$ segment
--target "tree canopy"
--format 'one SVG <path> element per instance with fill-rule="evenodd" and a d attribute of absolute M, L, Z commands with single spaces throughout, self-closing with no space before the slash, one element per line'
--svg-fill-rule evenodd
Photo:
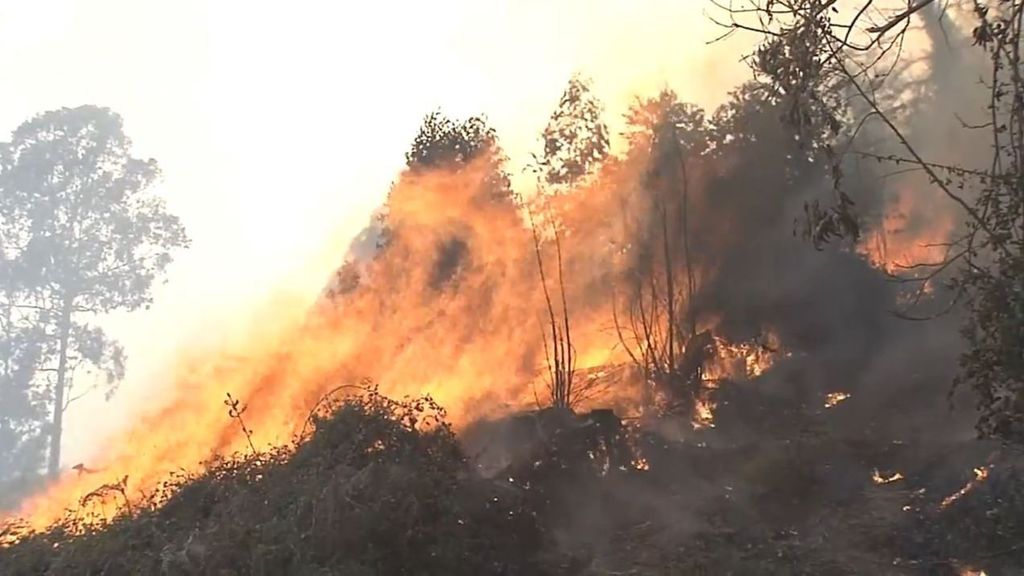
<path fill-rule="evenodd" d="M 484 157 L 489 157 L 493 165 L 492 175 L 484 185 L 487 194 L 497 200 L 507 200 L 512 198 L 511 185 L 504 166 L 505 160 L 495 129 L 489 125 L 484 117 L 476 115 L 461 121 L 454 120 L 438 111 L 434 111 L 425 117 L 406 155 L 407 167 L 412 170 L 447 168 L 457 168 Z"/>
<path fill-rule="evenodd" d="M 593 93 L 589 81 L 578 75 L 573 75 L 561 96 L 559 102 L 542 134 L 543 152 L 537 161 L 547 183 L 553 185 L 573 185 L 588 174 L 606 158 L 609 152 L 609 139 L 608 128 L 602 119 L 603 105 Z"/>

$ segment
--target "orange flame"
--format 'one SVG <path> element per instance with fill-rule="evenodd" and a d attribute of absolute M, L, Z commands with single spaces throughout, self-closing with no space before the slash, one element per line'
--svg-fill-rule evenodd
<path fill-rule="evenodd" d="M 956 492 L 945 498 L 941 504 L 941 508 L 946 508 L 954 503 L 974 489 L 988 478 L 989 470 L 987 467 L 973 468 L 974 477 L 960 489 Z"/>
<path fill-rule="evenodd" d="M 712 396 L 722 380 L 745 380 L 759 377 L 774 365 L 780 352 L 778 338 L 771 332 L 762 337 L 748 342 L 732 343 L 721 337 L 714 336 L 716 355 L 703 370 L 703 387 L 696 401 L 693 426 L 698 429 L 715 427 L 715 411 L 717 404 Z"/>
<path fill-rule="evenodd" d="M 898 472 L 888 475 L 882 475 L 877 468 L 873 471 L 872 478 L 873 482 L 877 485 L 889 484 L 904 479 L 904 476 Z"/>
<path fill-rule="evenodd" d="M 479 162 L 460 170 L 404 174 L 390 196 L 390 223 L 402 229 L 386 252 L 370 265 L 364 286 L 335 303 L 322 302 L 311 315 L 309 302 L 276 301 L 259 317 L 269 320 L 232 345 L 183 358 L 175 369 L 175 397 L 131 426 L 100 462 L 90 462 L 91 474 L 68 473 L 17 511 L 33 529 L 44 529 L 100 486 L 126 481 L 129 496 L 151 491 L 173 470 L 197 471 L 211 457 L 247 449 L 247 440 L 225 409 L 223 400 L 227 392 L 248 406 L 243 417 L 257 446 L 286 443 L 301 429 L 311 409 L 323 395 L 340 384 L 371 377 L 386 395 L 397 397 L 429 394 L 446 408 L 455 426 L 479 417 L 532 405 L 545 397 L 543 338 L 545 317 L 531 235 L 513 204 L 479 200 L 479 187 L 489 163 Z M 597 324 L 609 316 L 602 300 L 570 310 L 578 370 L 615 361 L 615 338 Z M 594 255 L 589 247 L 566 241 L 567 267 L 572 267 L 572 279 L 566 283 L 568 302 L 585 302 L 594 277 L 579 262 Z M 467 247 L 448 278 L 438 278 L 438 248 L 456 237 Z"/>
<path fill-rule="evenodd" d="M 461 169 L 404 173 L 390 194 L 388 222 L 396 231 L 388 247 L 368 265 L 361 286 L 335 300 L 324 300 L 311 310 L 308 302 L 285 299 L 273 301 L 254 327 L 234 344 L 184 357 L 174 369 L 175 396 L 136 421 L 98 462 L 89 462 L 91 474 L 67 473 L 16 512 L 33 530 L 47 527 L 105 487 L 129 501 L 154 492 L 173 470 L 198 471 L 214 456 L 247 450 L 249 441 L 222 403 L 227 393 L 246 406 L 243 418 L 255 446 L 286 443 L 303 429 L 312 406 L 339 385 L 370 378 L 390 397 L 430 395 L 444 407 L 456 428 L 478 418 L 494 416 L 546 402 L 545 338 L 548 319 L 531 231 L 514 204 L 485 198 L 480 189 L 493 165 L 483 159 Z M 633 197 L 642 162 L 612 160 L 586 185 L 546 202 L 563 229 L 564 276 L 557 273 L 555 248 L 545 243 L 540 249 L 553 293 L 565 290 L 577 371 L 629 362 L 614 330 L 607 329 L 614 301 L 608 289 L 622 273 L 622 249 L 630 243 L 621 221 L 601 215 L 620 214 Z M 718 340 L 722 358 L 708 370 L 711 376 L 756 377 L 771 367 L 778 344 L 732 344 Z M 638 388 L 624 383 L 604 396 L 639 403 Z M 707 397 L 699 407 L 698 421 L 712 424 L 714 403 Z M 102 518 L 114 512 L 101 509 L 94 513 Z"/>
<path fill-rule="evenodd" d="M 862 239 L 857 249 L 872 265 L 893 275 L 904 275 L 913 274 L 917 266 L 942 262 L 946 256 L 947 245 L 953 236 L 956 226 L 956 219 L 953 211 L 945 208 L 944 200 L 935 198 L 922 198 L 925 194 L 912 186 L 903 186 L 890 196 L 880 226 L 866 234 Z"/>
<path fill-rule="evenodd" d="M 850 398 L 852 395 L 848 393 L 844 392 L 834 392 L 826 395 L 825 408 L 829 409 L 834 407 L 846 400 Z"/>

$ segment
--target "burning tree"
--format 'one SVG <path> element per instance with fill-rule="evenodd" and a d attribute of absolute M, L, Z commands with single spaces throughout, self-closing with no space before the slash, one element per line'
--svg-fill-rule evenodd
<path fill-rule="evenodd" d="M 608 128 L 601 118 L 604 107 L 592 92 L 589 81 L 575 74 L 570 80 L 560 99 L 558 104 L 542 134 L 543 152 L 537 160 L 538 167 L 542 170 L 546 182 L 551 185 L 572 187 L 588 175 L 605 160 L 609 152 L 609 139 Z"/>
<path fill-rule="evenodd" d="M 557 228 L 552 230 L 556 249 L 558 293 L 561 297 L 560 314 L 556 314 L 556 308 L 553 302 L 544 265 L 544 260 L 540 235 L 535 224 L 531 221 L 531 229 L 533 237 L 539 276 L 548 316 L 547 321 L 550 328 L 550 342 L 546 333 L 542 338 L 549 375 L 548 393 L 552 406 L 562 409 L 571 409 L 575 402 L 573 387 L 576 364 L 576 351 L 572 343 L 568 306 L 565 297 L 564 271 L 562 264 L 561 241 Z"/>
<path fill-rule="evenodd" d="M 513 203 L 514 195 L 509 177 L 505 170 L 505 157 L 499 144 L 497 133 L 482 116 L 474 116 L 462 121 L 456 121 L 437 111 L 426 115 L 406 155 L 406 165 L 409 171 L 421 173 L 441 169 L 458 170 L 466 167 L 475 161 L 486 160 L 488 164 L 487 174 L 480 188 L 480 196 L 501 203 Z M 378 217 L 380 226 L 378 247 L 383 248 L 387 246 L 392 234 L 396 233 L 394 225 L 389 218 L 389 211 L 385 208 Z M 454 266 L 465 246 L 455 237 L 444 249 L 450 268 Z"/>
<path fill-rule="evenodd" d="M 481 189 L 488 195 L 497 200 L 510 200 L 513 195 L 509 179 L 504 169 L 505 158 L 500 147 L 497 133 L 482 116 L 474 116 L 462 121 L 456 121 L 436 111 L 426 116 L 406 155 L 406 165 L 411 170 L 426 170 L 444 168 L 456 168 L 468 165 L 475 160 L 486 157 L 491 161 L 492 170 Z"/>
<path fill-rule="evenodd" d="M 548 373 L 548 394 L 552 407 L 570 411 L 594 393 L 593 386 L 576 380 L 577 353 L 572 341 L 570 317 L 566 294 L 565 271 L 562 248 L 562 237 L 573 232 L 563 219 L 564 213 L 552 209 L 549 191 L 558 190 L 566 194 L 579 194 L 577 187 L 584 179 L 595 174 L 607 158 L 609 151 L 608 129 L 602 118 L 603 104 L 592 92 L 590 82 L 578 74 L 571 77 L 541 136 L 543 152 L 535 156 L 531 169 L 538 178 L 538 195 L 527 205 L 539 276 L 546 312 L 543 341 Z M 544 263 L 544 247 L 553 247 L 557 276 L 553 281 L 558 291 L 553 298 Z M 534 212 L 540 215 L 542 230 L 538 230 Z"/>
<path fill-rule="evenodd" d="M 694 413 L 703 385 L 705 364 L 715 355 L 714 341 L 709 331 L 698 332 L 697 310 L 694 305 L 698 287 L 689 226 L 690 198 L 690 178 L 687 165 L 706 148 L 703 110 L 679 102 L 673 92 L 664 91 L 657 98 L 637 103 L 628 116 L 634 146 L 649 146 L 649 167 L 645 184 L 650 204 L 644 217 L 646 233 L 640 236 L 630 277 L 628 327 L 625 333 L 613 306 L 620 341 L 634 363 L 642 370 L 646 382 L 677 405 L 671 408 L 690 414 Z M 646 388 L 645 403 L 651 404 L 650 388 Z"/>

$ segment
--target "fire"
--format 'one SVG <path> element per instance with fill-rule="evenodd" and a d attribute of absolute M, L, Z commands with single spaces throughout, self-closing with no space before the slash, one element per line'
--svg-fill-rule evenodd
<path fill-rule="evenodd" d="M 713 337 L 716 355 L 704 370 L 703 388 L 697 400 L 693 422 L 694 428 L 714 428 L 714 412 L 717 405 L 713 398 L 713 394 L 722 380 L 747 380 L 759 377 L 771 368 L 780 356 L 789 356 L 789 352 L 782 352 L 778 337 L 770 331 L 761 337 L 745 342 L 731 343 L 724 338 L 717 336 Z"/>
<path fill-rule="evenodd" d="M 342 383 L 357 383 L 368 376 L 390 397 L 430 395 L 444 406 L 455 426 L 494 411 L 534 405 L 536 391 L 543 400 L 544 351 L 542 304 L 529 232 L 512 206 L 474 201 L 483 166 L 473 165 L 462 170 L 405 175 L 392 193 L 390 219 L 404 229 L 386 255 L 370 265 L 366 285 L 335 303 L 323 302 L 311 313 L 309 301 L 276 301 L 256 316 L 267 321 L 225 348 L 185 356 L 174 370 L 177 395 L 164 406 L 158 406 L 128 429 L 101 461 L 88 463 L 94 474 L 68 473 L 18 511 L 33 528 L 45 528 L 99 486 L 119 482 L 126 477 L 129 497 L 152 492 L 172 470 L 198 471 L 214 455 L 249 450 L 248 442 L 222 405 L 227 392 L 247 406 L 244 418 L 256 447 L 286 443 L 301 430 L 310 410 L 322 396 Z M 607 361 L 616 339 L 592 324 L 606 310 L 581 308 L 572 312 L 574 347 L 581 362 Z M 469 247 L 450 280 L 438 279 L 438 245 L 457 237 Z M 574 279 L 589 279 L 578 272 Z"/>
<path fill-rule="evenodd" d="M 904 185 L 891 195 L 880 226 L 866 233 L 856 250 L 873 265 L 891 274 L 902 276 L 913 275 L 914 266 L 942 262 L 946 255 L 946 245 L 954 235 L 956 224 L 954 212 L 940 208 L 945 206 L 940 199 L 921 197 L 926 193 L 908 185 Z M 930 187 L 925 186 L 921 189 L 931 191 Z"/>
<path fill-rule="evenodd" d="M 494 175 L 488 158 L 455 168 L 404 172 L 390 193 L 388 210 L 389 245 L 371 261 L 362 263 L 358 284 L 339 295 L 314 303 L 301 299 L 277 299 L 258 312 L 252 328 L 218 349 L 185 354 L 171 369 L 175 395 L 148 410 L 81 474 L 72 469 L 15 513 L 39 530 L 96 500 L 98 486 L 114 501 L 135 505 L 154 493 L 172 471 L 198 472 L 213 457 L 288 443 L 304 429 L 311 410 L 326 394 L 369 378 L 389 397 L 429 395 L 443 406 L 456 429 L 479 418 L 496 416 L 550 402 L 552 327 L 566 340 L 571 336 L 569 366 L 579 375 L 574 384 L 583 388 L 606 379 L 601 368 L 635 363 L 623 346 L 630 337 L 608 327 L 616 312 L 630 325 L 616 294 L 636 276 L 638 267 L 625 256 L 639 259 L 644 252 L 635 246 L 650 239 L 651 199 L 637 191 L 647 179 L 648 150 L 608 160 L 591 179 L 555 197 L 528 198 L 533 214 L 547 214 L 560 229 L 560 245 L 548 240 L 535 245 L 529 221 L 514 203 L 487 197 L 482 188 Z M 715 336 L 715 356 L 702 365 L 703 382 L 694 417 L 699 426 L 714 426 L 714 390 L 721 380 L 757 379 L 787 353 L 771 331 L 751 342 L 731 342 Z M 619 404 L 643 405 L 645 387 L 614 384 L 582 399 L 594 403 L 613 398 Z M 227 393 L 244 405 L 244 431 L 222 404 Z M 696 287 L 716 273 L 711 263 L 688 271 Z M 694 212 L 709 204 L 701 195 L 700 181 L 695 175 L 690 184 Z M 109 518 L 116 508 L 87 507 L 101 518 Z M 544 263 L 549 297 L 545 296 L 537 261 Z M 700 317 L 700 327 L 713 333 L 716 323 Z M 643 330 L 634 316 L 634 333 Z M 730 238 L 711 238 L 730 246 Z"/>
<path fill-rule="evenodd" d="M 825 403 L 824 405 L 827 410 L 836 406 L 842 402 L 850 398 L 852 395 L 848 393 L 844 392 L 833 392 L 826 395 Z"/>
<path fill-rule="evenodd" d="M 873 470 L 872 478 L 873 482 L 877 485 L 889 484 L 904 479 L 904 476 L 898 472 L 888 475 L 882 475 L 877 468 Z"/>
<path fill-rule="evenodd" d="M 760 376 L 770 369 L 775 363 L 779 355 L 780 347 L 779 338 L 773 333 L 769 332 L 760 338 L 745 342 L 731 343 L 718 336 L 714 338 L 718 356 L 715 363 L 709 371 L 709 380 L 715 380 L 723 378 L 741 379 L 752 379 Z"/>
<path fill-rule="evenodd" d="M 370 378 L 384 394 L 394 397 L 430 395 L 444 407 L 456 428 L 478 418 L 494 416 L 546 402 L 550 326 L 538 272 L 537 256 L 528 222 L 512 203 L 480 200 L 480 188 L 493 164 L 480 160 L 460 169 L 404 173 L 390 194 L 388 222 L 396 230 L 387 249 L 366 266 L 360 286 L 333 300 L 323 300 L 311 309 L 309 301 L 282 298 L 269 304 L 253 327 L 225 346 L 184 356 L 173 370 L 175 396 L 152 408 L 118 438 L 107 453 L 88 463 L 89 474 L 69 471 L 16 512 L 34 529 L 42 529 L 82 506 L 101 486 L 119 486 L 116 501 L 136 502 L 155 491 L 173 470 L 199 471 L 213 456 L 250 451 L 250 440 L 222 404 L 227 393 L 245 406 L 244 423 L 256 448 L 289 443 L 303 428 L 312 407 L 329 391 Z M 578 386 L 599 380 L 585 376 L 588 369 L 629 363 L 618 336 L 607 328 L 614 299 L 607 296 L 607 286 L 620 269 L 621 247 L 629 244 L 617 222 L 594 215 L 611 213 L 633 189 L 622 184 L 641 178 L 637 166 L 624 164 L 603 170 L 593 182 L 547 205 L 569 230 L 561 241 L 564 276 L 560 281 L 554 245 L 540 248 L 554 302 L 566 302 Z M 759 375 L 771 365 L 770 352 L 751 343 L 734 347 L 722 341 L 722 357 L 736 364 L 717 368 L 721 374 Z M 709 401 L 699 410 L 710 423 L 713 408 Z M 116 507 L 99 507 L 98 517 L 110 517 Z M 606 393 L 620 399 L 628 395 L 621 386 Z"/>
<path fill-rule="evenodd" d="M 974 477 L 959 490 L 944 499 L 941 504 L 941 508 L 946 508 L 951 505 L 974 489 L 988 478 L 989 472 L 988 467 L 973 468 Z"/>
<path fill-rule="evenodd" d="M 651 211 L 634 184 L 644 180 L 645 157 L 610 160 L 593 179 L 557 197 L 532 199 L 536 213 L 552 214 L 562 228 L 560 249 L 549 241 L 536 248 L 528 221 L 513 203 L 481 199 L 480 188 L 493 164 L 482 160 L 457 169 L 403 173 L 390 194 L 388 224 L 398 231 L 376 259 L 364 264 L 359 285 L 337 298 L 312 303 L 299 299 L 276 299 L 258 313 L 251 329 L 221 348 L 184 354 L 172 369 L 175 395 L 148 410 L 95 461 L 69 471 L 15 513 L 34 529 L 43 529 L 75 510 L 108 519 L 117 508 L 104 506 L 98 491 L 129 505 L 156 491 L 172 471 L 198 472 L 213 457 L 288 443 L 302 431 L 312 408 L 338 386 L 371 379 L 385 395 L 394 397 L 430 395 L 444 407 L 456 429 L 478 418 L 497 416 L 548 402 L 551 321 L 537 266 L 538 253 L 546 268 L 555 315 L 567 322 L 578 386 L 604 381 L 611 368 L 636 362 L 623 348 L 624 336 L 607 326 L 620 308 L 610 291 L 634 270 L 624 256 L 638 242 L 625 220 L 636 219 L 640 230 Z M 703 367 L 703 382 L 692 417 L 696 427 L 714 427 L 714 391 L 722 380 L 752 380 L 763 375 L 788 353 L 771 329 L 760 338 L 740 343 L 713 335 L 715 354 Z M 592 403 L 613 398 L 617 404 L 643 405 L 643 387 L 619 383 L 585 398 Z M 246 434 L 223 407 L 226 393 L 244 403 Z M 832 407 L 850 396 L 841 392 L 828 395 L 825 407 Z M 693 271 L 698 284 L 715 272 L 710 269 Z M 717 322 L 702 318 L 701 327 L 714 334 Z M 876 472 L 876 482 L 894 482 L 903 476 L 882 477 Z M 695 182 L 694 210 L 703 205 Z M 642 458 L 632 464 L 641 471 L 649 465 Z"/>
<path fill-rule="evenodd" d="M 706 394 L 698 399 L 693 420 L 693 425 L 695 429 L 712 428 L 715 426 L 714 419 L 714 411 L 716 407 L 716 403 Z"/>

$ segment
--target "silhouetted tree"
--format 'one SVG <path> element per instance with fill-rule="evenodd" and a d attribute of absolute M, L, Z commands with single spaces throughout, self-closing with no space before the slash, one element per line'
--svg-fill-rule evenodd
<path fill-rule="evenodd" d="M 689 155 L 701 155 L 708 146 L 707 124 L 704 110 L 698 106 L 680 101 L 674 91 L 665 88 L 654 98 L 638 98 L 626 113 L 626 136 L 635 145 L 640 140 L 649 138 L 664 127 L 672 127 L 680 145 Z"/>
<path fill-rule="evenodd" d="M 425 117 L 406 155 L 406 166 L 412 172 L 438 169 L 459 170 L 478 160 L 489 162 L 490 168 L 480 187 L 482 197 L 495 201 L 513 204 L 514 196 L 509 177 L 505 169 L 506 159 L 499 143 L 496 131 L 480 116 L 474 116 L 462 121 L 456 121 L 435 110 Z M 389 211 L 386 206 L 377 216 L 379 228 L 377 247 L 382 250 L 388 246 L 395 231 L 389 219 Z M 454 244 L 445 249 L 453 253 L 462 251 L 456 240 Z"/>
<path fill-rule="evenodd" d="M 171 251 L 190 244 L 179 218 L 168 213 L 162 199 L 147 192 L 159 175 L 156 161 L 132 157 L 130 140 L 125 136 L 121 117 L 107 108 L 91 106 L 45 112 L 22 124 L 0 150 L 0 231 L 6 258 L 0 283 L 9 286 L 7 305 L 10 313 L 31 330 L 19 353 L 35 355 L 31 376 L 24 376 L 18 386 L 31 385 L 33 393 L 41 393 L 50 414 L 48 473 L 58 473 L 64 413 L 74 401 L 97 386 L 111 394 L 124 376 L 125 355 L 121 346 L 88 320 L 116 310 L 130 311 L 150 305 L 152 285 L 172 261 Z"/>
<path fill-rule="evenodd" d="M 490 159 L 493 164 L 493 169 L 482 189 L 495 200 L 503 201 L 512 199 L 511 185 L 504 166 L 505 158 L 500 148 L 496 131 L 486 123 L 486 119 L 480 116 L 474 116 L 462 121 L 456 121 L 436 111 L 426 116 L 406 156 L 407 167 L 411 170 L 446 168 L 455 169 L 485 157 Z"/>
<path fill-rule="evenodd" d="M 561 96 L 558 104 L 542 134 L 543 154 L 534 157 L 534 167 L 539 182 L 571 189 L 607 157 L 609 149 L 608 131 L 601 119 L 602 105 L 592 93 L 588 82 L 574 74 Z M 560 409 L 572 409 L 593 393 L 593 387 L 575 380 L 576 362 L 576 350 L 573 344 L 569 308 L 566 300 L 561 240 L 561 235 L 566 233 L 565 223 L 552 213 L 544 195 L 534 199 L 551 230 L 545 229 L 543 235 L 551 237 L 543 240 L 531 215 L 531 221 L 540 281 L 547 309 L 547 325 L 544 338 L 545 350 L 549 373 L 549 394 L 552 405 Z M 557 276 L 551 280 L 559 290 L 554 296 L 549 288 L 543 255 L 544 244 L 552 244 L 555 252 Z"/>
<path fill-rule="evenodd" d="M 607 127 L 601 118 L 604 107 L 592 92 L 589 82 L 577 75 L 571 78 L 542 134 L 544 152 L 536 161 L 547 183 L 553 185 L 566 185 L 571 187 L 587 175 L 606 158 L 609 152 L 609 136 Z"/>
<path fill-rule="evenodd" d="M 656 97 L 637 101 L 626 114 L 627 136 L 632 146 L 644 149 L 647 159 L 647 176 L 643 184 L 643 208 L 634 233 L 635 242 L 631 248 L 633 267 L 629 274 L 629 303 L 626 332 L 616 316 L 616 325 L 624 348 L 644 374 L 646 381 L 671 402 L 667 409 L 692 415 L 702 390 L 704 365 L 714 352 L 710 333 L 697 332 L 697 311 L 694 307 L 697 286 L 690 220 L 692 178 L 688 172 L 707 148 L 708 140 L 704 112 L 698 107 L 680 102 L 674 92 L 665 89 Z"/>

